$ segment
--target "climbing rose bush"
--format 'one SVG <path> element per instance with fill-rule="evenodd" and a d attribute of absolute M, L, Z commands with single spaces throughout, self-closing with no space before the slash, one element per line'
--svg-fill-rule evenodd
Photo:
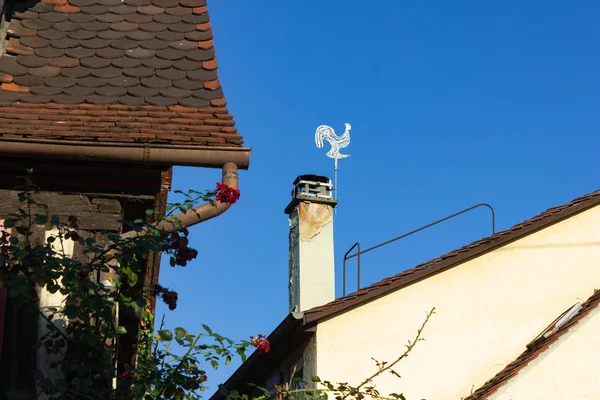
<path fill-rule="evenodd" d="M 160 232 L 161 236 L 170 238 L 170 240 L 165 242 L 162 247 L 163 252 L 172 255 L 170 262 L 171 266 L 187 266 L 187 263 L 197 257 L 198 251 L 188 246 L 189 242 L 188 236 L 190 232 L 185 227 L 180 230 L 169 233 L 165 231 Z"/>
<path fill-rule="evenodd" d="M 178 294 L 173 290 L 157 285 L 150 288 L 142 287 L 138 281 L 146 266 L 146 254 L 162 252 L 170 258 L 171 266 L 184 266 L 199 253 L 189 247 L 188 229 L 180 225 L 174 232 L 159 231 L 149 220 L 122 221 L 130 230 L 146 233 L 127 239 L 115 233 L 106 232 L 107 243 L 100 243 L 77 232 L 77 219 L 71 216 L 65 224 L 45 206 L 35 200 L 36 188 L 27 177 L 26 185 L 18 195 L 21 205 L 17 212 L 4 220 L 4 230 L 0 234 L 0 288 L 6 289 L 12 305 L 43 319 L 49 332 L 41 338 L 38 344 L 41 350 L 61 357 L 57 361 L 37 371 L 35 390 L 50 400 L 199 400 L 207 389 L 208 371 L 229 364 L 236 357 L 245 362 L 249 350 L 253 350 L 261 357 L 267 357 L 272 345 L 263 333 L 239 343 L 215 333 L 203 324 L 204 333 L 191 334 L 181 326 L 172 330 L 164 328 L 164 318 L 156 331 L 151 305 L 153 296 L 160 298 L 173 310 L 177 307 Z M 369 398 L 385 400 L 406 400 L 402 394 L 393 393 L 386 397 L 379 395 L 372 380 L 383 373 L 398 375 L 392 368 L 407 355 L 421 338 L 421 332 L 432 314 L 432 309 L 416 336 L 406 347 L 406 351 L 391 362 L 377 361 L 374 373 L 355 386 L 344 383 L 333 383 L 315 376 L 305 383 L 293 373 L 289 382 L 267 388 L 249 384 L 239 388 L 252 394 L 218 388 L 230 400 L 268 400 L 276 398 L 290 400 L 327 400 L 328 396 L 337 400 L 365 400 Z M 129 333 L 115 316 L 118 308 L 140 316 L 136 362 L 115 368 L 118 338 Z M 216 191 L 204 193 L 189 191 L 184 202 L 169 205 L 168 212 L 187 212 L 193 208 L 197 200 L 210 201 L 214 198 L 221 202 L 234 204 L 239 198 L 240 191 L 218 182 Z M 60 292 L 66 299 L 60 304 L 41 313 L 39 306 L 39 287 L 53 293 Z M 64 251 L 64 241 L 77 242 L 86 257 L 78 260 Z M 57 232 L 41 243 L 35 239 L 40 228 Z M 60 370 L 60 378 L 45 374 L 47 367 Z M 22 393 L 6 393 L 9 399 L 24 398 Z M 100 273 L 111 273 L 108 280 L 99 282 Z M 52 322 L 58 319 L 70 321 L 63 326 Z M 146 214 L 151 217 L 155 212 L 149 209 Z M 296 381 L 303 385 L 292 385 Z"/>
<path fill-rule="evenodd" d="M 192 335 L 180 327 L 172 331 L 161 329 L 154 335 L 153 317 L 150 307 L 152 295 L 162 299 L 172 311 L 177 307 L 178 295 L 174 290 L 160 286 L 145 287 L 138 282 L 146 267 L 146 255 L 161 252 L 170 258 L 171 267 L 184 266 L 198 255 L 197 250 L 189 248 L 188 228 L 179 225 L 171 232 L 158 230 L 156 224 L 166 217 L 156 215 L 159 221 L 154 222 L 155 210 L 146 210 L 148 218 L 122 222 L 129 230 L 143 234 L 127 238 L 113 232 L 105 232 L 106 242 L 99 242 L 80 231 L 76 216 L 71 216 L 64 223 L 45 205 L 36 200 L 38 190 L 28 177 L 24 177 L 25 183 L 18 195 L 19 207 L 4 220 L 0 240 L 0 287 L 6 289 L 11 305 L 44 320 L 48 331 L 38 342 L 40 350 L 60 356 L 56 362 L 42 366 L 36 373 L 36 385 L 35 390 L 50 400 L 135 400 L 199 399 L 202 391 L 206 390 L 206 365 L 215 369 L 231 360 L 234 354 L 245 360 L 246 348 L 252 347 L 249 341 L 237 343 L 213 333 L 207 326 L 204 333 Z M 130 334 L 115 316 L 118 309 L 141 316 L 137 358 L 135 363 L 115 369 L 116 345 L 122 335 Z M 167 216 L 190 211 L 199 202 L 211 202 L 217 193 L 188 191 L 183 202 L 167 206 Z M 39 306 L 39 288 L 64 296 L 65 300 L 41 312 Z M 65 241 L 77 243 L 84 257 L 77 258 L 65 251 Z M 40 230 L 57 232 L 39 242 Z M 7 393 L 8 398 L 23 398 L 25 393 Z M 69 320 L 69 324 L 54 324 L 53 320 Z M 226 192 L 226 199 L 235 198 L 235 193 Z M 102 280 L 101 274 L 108 274 L 107 279 Z M 59 370 L 49 375 L 49 370 Z"/>

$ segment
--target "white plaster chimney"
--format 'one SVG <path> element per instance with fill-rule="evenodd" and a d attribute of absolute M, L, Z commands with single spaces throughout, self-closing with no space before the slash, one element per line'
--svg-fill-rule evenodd
<path fill-rule="evenodd" d="M 314 175 L 301 175 L 294 181 L 291 201 L 284 211 L 289 217 L 290 230 L 289 235 L 289 304 L 290 312 L 301 312 L 329 302 L 335 300 L 334 257 L 333 224 L 333 209 L 337 204 L 337 200 L 333 198 L 331 180 L 326 177 Z"/>

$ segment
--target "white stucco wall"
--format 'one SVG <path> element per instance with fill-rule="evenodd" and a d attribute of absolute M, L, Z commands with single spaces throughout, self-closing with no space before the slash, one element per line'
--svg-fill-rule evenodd
<path fill-rule="evenodd" d="M 459 399 L 480 386 L 523 352 L 526 345 L 561 313 L 577 301 L 585 301 L 600 284 L 600 207 L 596 207 L 471 261 L 323 322 L 317 326 L 317 373 L 322 379 L 358 383 L 376 369 L 371 357 L 389 362 L 403 352 L 406 341 L 414 337 L 428 310 L 435 306 L 436 313 L 424 331 L 425 341 L 419 343 L 411 355 L 396 367 L 402 379 L 386 374 L 377 378 L 375 382 L 381 393 L 404 393 L 408 400 L 423 399 L 432 400 Z M 399 272 L 406 267 L 398 265 Z"/>
<path fill-rule="evenodd" d="M 569 400 L 600 399 L 600 386 L 598 382 L 600 370 L 600 311 L 596 308 L 587 316 L 576 324 L 556 342 L 531 362 L 514 377 L 501 386 L 489 399 L 497 400 L 554 399 Z"/>

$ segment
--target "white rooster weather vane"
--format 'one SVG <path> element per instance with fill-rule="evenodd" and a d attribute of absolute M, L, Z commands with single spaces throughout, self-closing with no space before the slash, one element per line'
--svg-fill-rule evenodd
<path fill-rule="evenodd" d="M 325 154 L 329 157 L 334 159 L 334 195 L 337 199 L 337 182 L 338 160 L 340 159 L 349 157 L 349 155 L 340 153 L 340 149 L 346 148 L 350 143 L 350 134 L 351 126 L 349 123 L 345 123 L 345 132 L 340 136 L 336 135 L 334 129 L 326 125 L 319 126 L 316 130 L 315 137 L 315 141 L 318 148 L 322 148 L 324 144 L 324 140 L 330 143 L 331 149 Z"/>

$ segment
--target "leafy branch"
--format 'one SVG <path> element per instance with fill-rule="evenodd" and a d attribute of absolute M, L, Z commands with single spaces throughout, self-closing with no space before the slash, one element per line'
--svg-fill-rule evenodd
<path fill-rule="evenodd" d="M 427 312 L 425 320 L 419 328 L 415 337 L 412 341 L 409 340 L 404 353 L 403 353 L 391 363 L 381 362 L 377 362 L 378 370 L 362 382 L 355 388 L 356 392 L 360 392 L 360 389 L 373 381 L 373 379 L 387 371 L 389 371 L 399 377 L 399 376 L 392 368 L 402 360 L 407 357 L 414 348 L 418 342 L 424 340 L 421 336 L 425 327 L 435 312 L 435 306 L 429 311 Z M 350 390 L 341 398 L 344 399 L 353 394 L 353 390 Z"/>

